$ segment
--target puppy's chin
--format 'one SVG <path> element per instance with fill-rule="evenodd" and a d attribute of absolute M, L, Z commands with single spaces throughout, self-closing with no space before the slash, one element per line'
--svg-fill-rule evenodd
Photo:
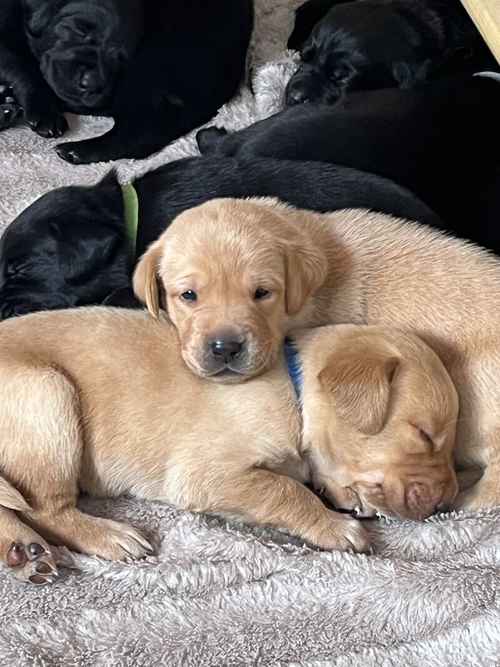
<path fill-rule="evenodd" d="M 261 363 L 250 367 L 246 365 L 240 369 L 229 366 L 221 366 L 220 368 L 206 367 L 201 364 L 188 353 L 182 351 L 182 356 L 185 363 L 189 370 L 199 377 L 203 379 L 222 384 L 238 384 L 251 379 L 267 371 L 272 365 L 272 359 L 268 359 L 265 363 Z"/>
<path fill-rule="evenodd" d="M 68 85 L 68 81 L 59 81 L 53 78 L 51 86 L 59 98 L 73 110 L 82 112 L 103 110 L 108 107 L 111 99 L 111 89 L 97 93 L 87 92 L 83 93 L 76 84 L 72 84 Z"/>

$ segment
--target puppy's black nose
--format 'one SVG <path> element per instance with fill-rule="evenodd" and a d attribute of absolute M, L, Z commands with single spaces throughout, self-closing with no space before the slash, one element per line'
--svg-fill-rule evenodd
<path fill-rule="evenodd" d="M 82 73 L 80 80 L 80 88 L 85 91 L 91 91 L 100 92 L 101 87 L 100 82 L 99 76 L 95 71 L 91 70 L 87 70 Z"/>
<path fill-rule="evenodd" d="M 89 71 L 85 71 L 82 75 L 80 79 L 80 84 L 81 88 L 86 89 L 87 89 L 91 87 L 93 82 L 92 79 L 92 75 Z"/>
<path fill-rule="evenodd" d="M 209 343 L 209 348 L 214 356 L 223 358 L 226 364 L 228 363 L 236 358 L 241 352 L 244 344 L 234 339 L 228 339 L 220 338 L 214 340 Z"/>

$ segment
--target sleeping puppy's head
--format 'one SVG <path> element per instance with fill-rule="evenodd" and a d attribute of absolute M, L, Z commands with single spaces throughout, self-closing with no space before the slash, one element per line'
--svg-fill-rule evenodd
<path fill-rule="evenodd" d="M 154 316 L 158 316 L 162 293 L 167 311 L 179 334 L 183 358 L 190 369 L 200 376 L 223 382 L 240 382 L 258 374 L 273 365 L 281 348 L 288 318 L 300 312 L 310 295 L 320 287 L 327 274 L 327 259 L 299 229 L 293 229 L 280 214 L 254 200 L 217 199 L 189 210 L 178 216 L 158 241 L 153 244 L 139 261 L 134 277 L 134 287 L 136 294 Z"/>
<path fill-rule="evenodd" d="M 368 517 L 378 513 L 389 516 L 423 519 L 438 510 L 445 511 L 455 498 L 458 488 L 453 462 L 453 453 L 459 402 L 455 387 L 439 357 L 418 336 L 385 327 L 343 325 L 324 327 L 298 334 L 296 339 L 303 376 L 304 443 L 315 489 L 322 490 L 335 507 L 356 512 L 357 516 Z"/>
<path fill-rule="evenodd" d="M 11 223 L 0 239 L 0 320 L 41 310 L 54 309 L 101 303 L 112 291 L 127 285 L 130 268 L 130 256 L 124 231 L 122 193 L 113 173 L 96 185 L 88 187 L 76 186 L 59 188 L 40 197 Z"/>
<path fill-rule="evenodd" d="M 61 3 L 46 2 L 40 3 L 33 0 L 25 0 L 27 33 L 32 50 L 37 56 L 43 76 L 59 98 L 68 104 L 71 110 L 93 110 L 106 108 L 111 98 L 118 75 L 133 55 L 141 34 L 140 15 L 133 11 L 130 16 L 121 14 L 120 4 L 106 0 L 101 2 L 77 0 Z M 134 3 L 122 3 L 124 11 Z"/>
<path fill-rule="evenodd" d="M 315 27 L 301 48 L 301 64 L 288 83 L 285 94 L 287 106 L 307 102 L 333 104 L 347 91 L 406 86 L 426 77 L 429 60 L 434 51 L 430 43 L 433 35 L 421 35 L 421 18 L 409 21 L 406 14 L 395 10 L 391 3 L 363 1 L 336 5 Z"/>

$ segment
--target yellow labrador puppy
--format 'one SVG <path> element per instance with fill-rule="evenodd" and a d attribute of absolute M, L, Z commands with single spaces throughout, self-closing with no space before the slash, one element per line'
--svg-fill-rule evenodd
<path fill-rule="evenodd" d="M 151 548 L 147 540 L 130 526 L 83 513 L 75 507 L 79 490 L 100 496 L 114 496 L 127 492 L 142 498 L 161 500 L 188 510 L 217 513 L 283 529 L 321 548 L 367 550 L 369 538 L 361 524 L 351 517 L 330 510 L 303 484 L 309 482 L 360 515 L 369 516 L 376 512 L 419 519 L 452 502 L 457 490 L 452 458 L 458 405 L 456 390 L 438 357 L 417 337 L 388 329 L 350 326 L 322 328 L 299 334 L 272 370 L 249 383 L 227 386 L 202 380 L 188 370 L 180 357 L 177 331 L 162 318 L 154 323 L 146 313 L 100 308 L 33 314 L 7 321 L 0 328 L 0 473 L 0 557 L 19 578 L 43 585 L 57 573 L 50 543 L 111 559 L 144 556 Z"/>
<path fill-rule="evenodd" d="M 135 291 L 155 316 L 158 312 L 162 290 L 168 313 L 179 332 L 184 360 L 199 375 L 221 381 L 241 381 L 273 365 L 285 334 L 296 327 L 345 322 L 394 326 L 414 331 L 440 355 L 459 392 L 461 407 L 456 456 L 459 467 L 480 467 L 484 472 L 480 482 L 459 497 L 456 507 L 476 508 L 500 503 L 500 260 L 477 247 L 421 225 L 362 210 L 339 211 L 328 215 L 298 210 L 271 199 L 235 200 L 214 200 L 180 215 L 143 257 L 135 275 Z"/>

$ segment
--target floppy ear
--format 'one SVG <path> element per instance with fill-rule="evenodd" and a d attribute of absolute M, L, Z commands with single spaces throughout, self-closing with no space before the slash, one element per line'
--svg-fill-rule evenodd
<path fill-rule="evenodd" d="M 319 374 L 318 378 L 323 388 L 332 394 L 335 402 L 335 410 L 340 417 L 361 432 L 370 435 L 375 435 L 383 428 L 389 408 L 391 385 L 394 375 L 399 364 L 398 358 L 368 351 L 355 353 L 351 351 L 340 354 L 334 354 L 329 360 L 327 365 Z"/>
<path fill-rule="evenodd" d="M 305 237 L 286 244 L 286 310 L 289 315 L 295 315 L 299 313 L 308 298 L 322 286 L 327 276 L 328 266 L 327 258 L 322 250 L 314 246 L 311 241 Z"/>
<path fill-rule="evenodd" d="M 133 285 L 134 293 L 140 301 L 146 305 L 149 312 L 156 319 L 158 319 L 160 307 L 160 291 L 158 283 L 158 273 L 162 250 L 161 242 L 157 241 L 150 246 L 140 259 L 134 272 L 133 279 Z"/>

